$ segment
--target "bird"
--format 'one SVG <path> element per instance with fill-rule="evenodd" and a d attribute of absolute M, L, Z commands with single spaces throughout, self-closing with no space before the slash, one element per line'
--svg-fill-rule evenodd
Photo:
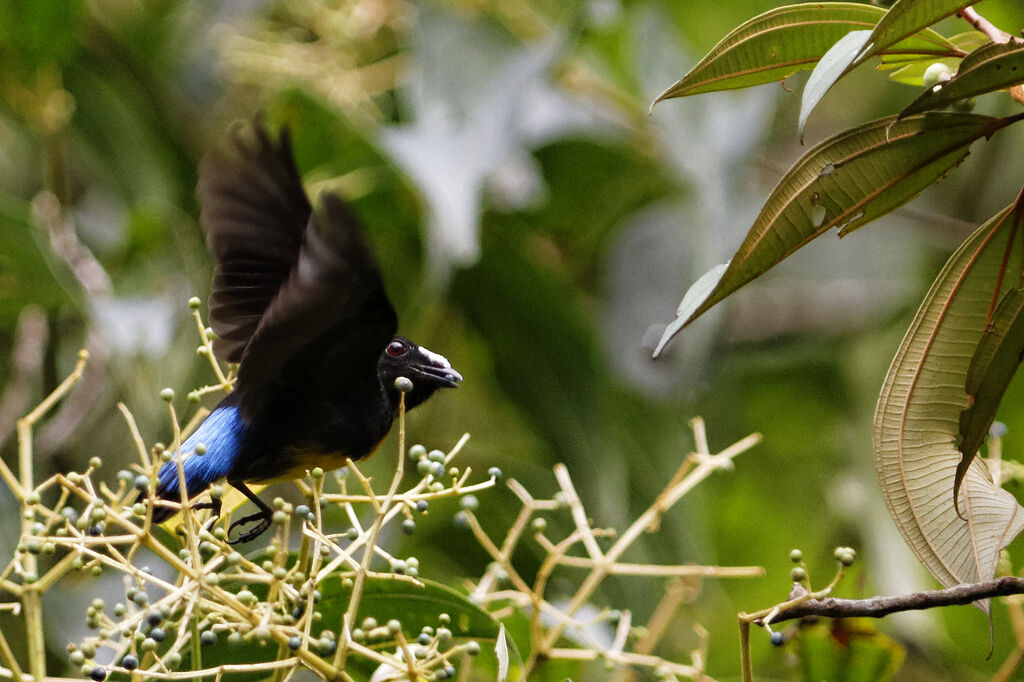
<path fill-rule="evenodd" d="M 371 455 L 385 439 L 398 412 L 401 393 L 395 382 L 401 377 L 411 380 L 413 388 L 404 395 L 405 409 L 414 409 L 442 388 L 457 388 L 463 379 L 446 358 L 397 333 L 398 319 L 360 224 L 346 203 L 334 193 L 322 192 L 314 210 L 306 194 L 292 152 L 290 131 L 283 126 L 275 139 L 260 116 L 232 125 L 221 144 L 214 147 L 200 160 L 197 192 L 207 245 L 216 262 L 209 301 L 209 323 L 214 333 L 213 354 L 221 361 L 238 364 L 235 387 L 158 470 L 154 497 L 181 502 L 178 467 L 183 469 L 187 499 L 193 498 L 222 478 L 248 498 L 259 510 L 230 524 L 228 536 L 241 527 L 232 544 L 254 540 L 271 526 L 272 510 L 246 485 L 295 479 L 318 467 L 326 471 Z M 162 523 L 178 511 L 173 506 L 152 505 L 152 523 Z"/>

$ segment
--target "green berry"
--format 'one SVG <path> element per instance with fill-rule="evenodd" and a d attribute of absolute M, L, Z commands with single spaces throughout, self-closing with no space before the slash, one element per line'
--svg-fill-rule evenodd
<path fill-rule="evenodd" d="M 801 550 L 797 549 L 793 549 L 790 553 L 789 557 L 793 563 L 797 563 L 801 562 L 803 558 Z"/>
<path fill-rule="evenodd" d="M 212 630 L 204 630 L 200 635 L 200 641 L 201 645 L 206 646 L 212 646 L 216 644 L 218 639 L 216 632 Z"/>
<path fill-rule="evenodd" d="M 170 402 L 174 399 L 175 393 L 172 388 L 167 387 L 161 390 L 160 394 L 160 398 L 166 402 Z"/>
<path fill-rule="evenodd" d="M 479 502 L 475 495 L 469 494 L 463 496 L 460 500 L 460 505 L 463 509 L 467 509 L 473 511 L 479 508 Z"/>
<path fill-rule="evenodd" d="M 791 570 L 791 578 L 793 582 L 804 582 L 807 578 L 807 573 L 805 568 L 797 566 Z"/>
<path fill-rule="evenodd" d="M 394 385 L 397 390 L 403 393 L 409 393 L 413 390 L 414 386 L 412 381 L 406 377 L 399 377 L 395 379 Z"/>

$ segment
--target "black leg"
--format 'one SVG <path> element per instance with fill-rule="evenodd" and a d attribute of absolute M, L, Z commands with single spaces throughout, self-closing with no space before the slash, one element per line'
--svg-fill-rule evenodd
<path fill-rule="evenodd" d="M 212 510 L 212 517 L 216 518 L 220 516 L 222 509 L 222 501 L 219 499 L 198 503 L 192 506 L 194 511 L 208 509 Z"/>
<path fill-rule="evenodd" d="M 236 526 L 241 526 L 256 521 L 260 521 L 252 529 L 240 534 L 236 540 L 228 540 L 228 543 L 233 545 L 252 541 L 268 529 L 272 522 L 273 510 L 267 505 L 241 481 L 228 481 L 230 484 L 241 492 L 258 507 L 259 512 L 234 521 L 228 529 L 229 536 Z"/>
<path fill-rule="evenodd" d="M 193 510 L 199 510 L 208 509 L 212 510 L 211 516 L 203 526 L 203 530 L 209 530 L 214 526 L 222 511 L 222 501 L 219 499 L 211 499 L 211 501 L 198 503 L 193 506 Z"/>

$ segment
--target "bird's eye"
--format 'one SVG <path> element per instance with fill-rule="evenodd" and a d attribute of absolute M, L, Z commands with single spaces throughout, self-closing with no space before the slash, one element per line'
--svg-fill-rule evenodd
<path fill-rule="evenodd" d="M 407 350 L 406 345 L 399 341 L 392 341 L 387 345 L 386 351 L 389 356 L 395 357 L 399 357 L 405 354 Z"/>

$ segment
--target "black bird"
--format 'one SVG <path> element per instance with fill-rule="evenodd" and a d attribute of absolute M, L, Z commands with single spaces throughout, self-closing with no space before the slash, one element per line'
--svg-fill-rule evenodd
<path fill-rule="evenodd" d="M 373 453 L 388 434 L 399 405 L 398 377 L 410 378 L 414 388 L 404 397 L 407 410 L 418 406 L 441 387 L 457 387 L 462 377 L 444 357 L 396 334 L 397 317 L 357 220 L 340 198 L 325 192 L 315 213 L 303 189 L 286 128 L 275 143 L 260 119 L 231 128 L 224 144 L 207 154 L 200 164 L 197 190 L 208 246 L 217 261 L 210 300 L 210 324 L 215 333 L 214 352 L 219 360 L 239 363 L 236 386 L 160 470 L 156 497 L 180 501 L 177 462 L 180 458 L 190 499 L 223 477 L 258 506 L 259 512 L 235 521 L 230 527 L 259 522 L 233 542 L 249 542 L 270 527 L 273 512 L 245 483 L 296 479 L 317 466 L 329 470 Z M 154 507 L 153 522 L 160 523 L 175 513 L 170 507 Z"/>

